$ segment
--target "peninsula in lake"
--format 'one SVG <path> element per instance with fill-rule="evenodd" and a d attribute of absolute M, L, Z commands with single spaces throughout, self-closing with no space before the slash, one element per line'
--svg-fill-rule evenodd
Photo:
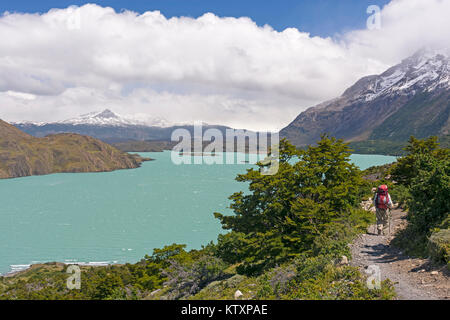
<path fill-rule="evenodd" d="M 88 136 L 71 133 L 58 134 L 37 138 L 25 133 L 6 122 L 0 120 L 0 178 L 10 178 L 66 172 L 103 172 L 121 169 L 129 169 L 139 167 L 143 161 L 150 160 L 134 154 L 130 154 L 120 151 L 106 143 Z"/>

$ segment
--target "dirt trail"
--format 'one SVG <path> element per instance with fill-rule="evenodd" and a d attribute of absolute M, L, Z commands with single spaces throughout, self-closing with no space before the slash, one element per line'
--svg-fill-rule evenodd
<path fill-rule="evenodd" d="M 400 300 L 433 300 L 442 299 L 446 300 L 450 299 L 450 273 L 446 266 L 437 267 L 432 265 L 428 259 L 418 259 L 409 257 L 405 255 L 399 250 L 389 245 L 394 233 L 407 225 L 405 211 L 392 209 L 391 236 L 379 236 L 375 234 L 375 226 L 369 227 L 368 233 L 362 235 L 353 242 L 352 247 L 352 259 L 351 264 L 361 268 L 363 273 L 368 266 L 372 265 L 379 266 L 382 280 L 389 279 L 394 283 L 396 291 Z"/>

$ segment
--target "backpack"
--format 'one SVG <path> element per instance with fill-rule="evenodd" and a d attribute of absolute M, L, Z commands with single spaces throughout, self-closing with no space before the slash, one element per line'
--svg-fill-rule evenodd
<path fill-rule="evenodd" d="M 378 189 L 377 191 L 376 202 L 375 204 L 376 208 L 383 209 L 388 209 L 389 198 L 388 189 L 386 185 L 381 185 Z"/>

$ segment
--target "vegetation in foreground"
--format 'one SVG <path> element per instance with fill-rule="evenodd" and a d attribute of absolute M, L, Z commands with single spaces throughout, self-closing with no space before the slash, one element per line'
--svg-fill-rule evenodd
<path fill-rule="evenodd" d="M 408 209 L 408 226 L 395 240 L 395 244 L 405 249 L 407 253 L 417 256 L 430 257 L 436 262 L 446 263 L 450 266 L 449 260 L 450 256 L 450 204 L 449 200 L 450 188 L 450 148 L 440 148 L 436 136 L 425 140 L 418 140 L 412 137 L 406 149 L 408 154 L 396 163 L 391 170 L 393 180 L 397 182 L 402 200 Z"/>
<path fill-rule="evenodd" d="M 392 284 L 388 281 L 383 282 L 380 289 L 368 289 L 364 274 L 347 264 L 350 257 L 349 244 L 356 235 L 365 231 L 374 218 L 372 214 L 359 208 L 360 201 L 370 193 L 371 184 L 362 178 L 362 172 L 349 161 L 350 149 L 343 141 L 323 136 L 316 146 L 311 146 L 304 150 L 298 150 L 285 140 L 281 140 L 279 170 L 274 176 L 261 175 L 259 170 L 249 169 L 246 174 L 238 175 L 237 180 L 249 184 L 249 193 L 238 192 L 231 196 L 234 215 L 226 216 L 219 213 L 214 214 L 229 232 L 218 237 L 217 243 L 211 243 L 198 250 L 186 251 L 184 245 L 173 244 L 157 250 L 137 263 L 104 267 L 82 267 L 81 290 L 67 290 L 66 283 L 68 276 L 65 265 L 55 263 L 36 266 L 16 276 L 0 278 L 0 299 L 233 299 L 237 289 L 243 293 L 242 299 L 391 299 L 395 296 Z"/>
<path fill-rule="evenodd" d="M 392 244 L 403 249 L 406 254 L 417 257 L 430 258 L 437 264 L 446 264 L 450 267 L 449 259 L 450 255 L 450 204 L 448 197 L 450 193 L 450 150 L 447 143 L 439 144 L 437 136 L 422 140 L 411 137 L 408 144 L 404 149 L 405 155 L 394 164 L 369 168 L 362 172 L 364 176 L 372 181 L 373 188 L 382 183 L 388 185 L 392 196 L 401 207 L 408 211 L 408 223 L 407 228 L 401 231 L 392 242 Z"/>

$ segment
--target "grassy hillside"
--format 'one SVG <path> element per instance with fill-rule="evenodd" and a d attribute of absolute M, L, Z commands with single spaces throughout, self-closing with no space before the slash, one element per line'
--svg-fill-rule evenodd
<path fill-rule="evenodd" d="M 370 140 L 354 142 L 349 143 L 350 148 L 354 150 L 354 153 L 359 154 L 376 154 L 398 156 L 403 156 L 408 153 L 404 149 L 407 145 L 407 138 L 403 141 L 381 140 Z M 450 148 L 450 135 L 443 135 L 438 138 L 438 142 L 442 148 Z"/>
<path fill-rule="evenodd" d="M 364 141 L 353 142 L 349 143 L 350 148 L 354 150 L 354 153 L 359 154 L 372 154 L 387 155 L 398 156 L 406 154 L 403 149 L 406 145 L 406 143 L 386 140 L 368 140 Z"/>
<path fill-rule="evenodd" d="M 91 137 L 74 134 L 62 134 L 52 135 L 42 138 L 35 138 L 23 132 L 11 125 L 5 122 L 0 120 L 0 178 L 8 178 L 47 174 L 61 172 L 91 172 L 110 171 L 118 169 L 125 169 L 138 167 L 144 159 L 136 155 L 129 155 L 109 145 Z"/>
<path fill-rule="evenodd" d="M 402 142 L 408 140 L 411 135 L 417 138 L 425 138 L 431 135 L 439 135 L 448 132 L 448 121 L 450 114 L 450 92 L 445 92 L 437 96 L 430 93 L 419 93 L 411 100 L 377 127 L 373 131 L 370 137 L 371 140 L 386 140 Z"/>

